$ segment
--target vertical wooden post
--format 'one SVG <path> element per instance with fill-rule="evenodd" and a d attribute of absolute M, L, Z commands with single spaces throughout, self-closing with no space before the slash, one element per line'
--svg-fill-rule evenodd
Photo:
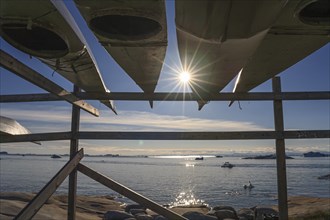
<path fill-rule="evenodd" d="M 275 131 L 283 135 L 276 139 L 276 150 L 277 172 L 277 176 L 278 196 L 279 218 L 281 220 L 288 220 L 288 216 L 287 193 L 287 189 L 286 166 L 286 160 L 285 145 L 285 141 L 283 136 L 284 128 L 283 109 L 282 104 L 282 100 L 274 100 L 273 105 L 274 111 L 274 115 Z M 281 93 L 281 83 L 279 77 L 275 77 L 272 81 L 273 93 L 277 94 Z"/>
<path fill-rule="evenodd" d="M 74 169 L 69 176 L 69 180 L 68 201 L 68 220 L 74 220 L 76 216 L 76 202 L 77 180 L 77 169 Z M 76 136 L 76 135 L 79 131 L 80 117 L 80 108 L 74 105 L 72 105 L 72 112 L 71 127 L 72 137 L 70 141 L 70 160 L 73 158 L 78 150 L 79 141 Z M 74 86 L 74 94 L 80 93 L 80 89 L 75 85 Z"/>

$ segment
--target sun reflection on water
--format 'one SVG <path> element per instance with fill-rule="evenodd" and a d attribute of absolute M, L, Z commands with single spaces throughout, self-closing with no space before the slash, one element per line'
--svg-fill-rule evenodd
<path fill-rule="evenodd" d="M 183 191 L 178 194 L 174 202 L 170 203 L 170 207 L 190 207 L 198 205 L 207 205 L 204 200 L 198 199 L 195 196 L 192 191 L 193 190 L 190 190 L 186 192 Z"/>
<path fill-rule="evenodd" d="M 194 167 L 196 165 L 191 163 L 186 163 L 185 166 L 188 167 Z"/>

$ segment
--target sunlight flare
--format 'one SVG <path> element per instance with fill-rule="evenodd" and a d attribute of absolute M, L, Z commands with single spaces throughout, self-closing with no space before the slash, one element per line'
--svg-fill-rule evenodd
<path fill-rule="evenodd" d="M 181 83 L 185 84 L 189 83 L 191 78 L 191 74 L 187 71 L 184 71 L 179 74 L 179 79 Z"/>

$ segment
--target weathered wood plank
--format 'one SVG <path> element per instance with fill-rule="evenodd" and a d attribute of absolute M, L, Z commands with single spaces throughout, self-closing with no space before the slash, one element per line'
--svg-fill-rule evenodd
<path fill-rule="evenodd" d="M 315 139 L 330 138 L 330 130 L 298 130 L 296 131 L 286 131 L 282 132 L 270 131 L 256 131 L 218 132 L 90 132 L 86 131 L 75 134 L 80 139 L 88 139 L 93 140 L 97 139 L 104 140 L 245 140 L 268 139 L 284 138 L 287 139 Z M 56 133 L 41 133 L 22 135 L 0 136 L 0 143 L 26 142 L 37 141 L 70 140 L 73 135 L 69 132 L 60 132 Z"/>
<path fill-rule="evenodd" d="M 77 169 L 75 169 L 70 173 L 69 178 L 68 199 L 67 219 L 70 220 L 75 220 L 76 218 L 76 202 L 77 180 Z M 81 109 L 76 106 L 72 105 L 71 129 L 72 136 L 70 140 L 70 159 L 73 159 L 76 154 L 78 150 L 79 143 L 79 139 L 76 138 L 77 135 L 75 135 L 79 132 L 80 118 L 80 110 Z M 76 86 L 74 86 L 74 94 L 77 94 L 81 90 Z"/>
<path fill-rule="evenodd" d="M 92 115 L 99 116 L 99 111 L 95 108 L 84 101 L 78 98 L 74 95 L 53 82 L 19 61 L 4 51 L 0 49 L 0 64 L 5 68 L 15 74 L 28 81 L 49 92 L 57 96 L 63 100 L 65 100 L 72 104 L 81 108 Z"/>
<path fill-rule="evenodd" d="M 276 99 L 287 100 L 325 100 L 330 99 L 330 92 L 284 92 L 277 94 L 270 92 L 260 92 L 258 93 L 220 93 L 214 94 L 210 97 L 210 101 L 230 101 L 234 100 L 249 101 L 255 100 L 256 101 L 267 101 Z M 151 99 L 155 101 L 195 101 L 201 98 L 191 93 L 156 93 L 149 95 L 142 93 L 133 93 L 115 92 L 111 92 L 113 93 L 103 94 L 81 93 L 77 95 L 82 99 L 91 100 L 97 100 L 106 98 L 114 100 L 125 100 L 148 101 Z"/>
<path fill-rule="evenodd" d="M 267 139 L 286 138 L 284 139 L 317 138 L 330 138 L 330 130 L 315 130 L 311 131 L 305 130 L 299 131 L 286 131 L 282 132 L 270 131 L 248 131 L 226 132 L 86 132 L 79 132 L 79 139 L 104 139 L 115 140 L 113 139 L 122 140 L 246 140 Z"/>
<path fill-rule="evenodd" d="M 286 165 L 285 141 L 283 136 L 279 138 L 276 138 L 276 151 L 277 173 L 277 179 L 278 197 L 279 219 L 282 220 L 288 220 L 288 215 L 287 192 L 287 188 Z M 274 117 L 275 131 L 280 133 L 284 133 L 284 124 L 283 109 L 282 100 L 274 100 L 273 105 L 274 113 Z M 281 83 L 279 77 L 275 77 L 272 81 L 273 92 L 278 95 L 281 91 Z"/>
<path fill-rule="evenodd" d="M 283 138 L 286 139 L 317 139 L 330 138 L 330 130 L 299 130 L 297 131 L 284 131 L 283 134 L 284 135 Z"/>
<path fill-rule="evenodd" d="M 79 162 L 83 157 L 84 156 L 83 149 L 82 149 L 78 152 L 77 152 L 75 156 L 63 166 L 61 170 L 51 179 L 35 197 L 28 203 L 14 219 L 17 220 L 22 220 L 31 219 L 38 211 L 50 197 L 56 190 L 70 173 L 76 168 L 79 163 Z"/>
<path fill-rule="evenodd" d="M 38 94 L 26 94 L 8 95 L 1 95 L 0 98 L 0 102 L 3 103 L 26 102 L 30 102 L 51 101 L 59 101 L 63 100 L 63 99 L 53 94 L 49 93 L 40 93 Z"/>
<path fill-rule="evenodd" d="M 237 93 L 221 93 L 217 94 L 210 98 L 211 101 L 229 101 L 234 100 L 247 101 L 267 101 L 276 99 L 277 100 L 330 100 L 330 92 L 316 92 L 283 92 L 279 94 L 269 93 L 265 92 L 255 93 L 245 93 L 241 94 Z M 116 100 L 127 100 L 144 101 L 148 101 L 151 99 L 155 101 L 195 101 L 199 99 L 199 97 L 197 97 L 191 93 L 155 93 L 152 95 L 147 95 L 143 93 L 127 93 L 115 92 L 103 94 L 96 94 L 81 92 L 76 96 L 85 100 L 101 100 L 105 98 Z M 4 103 L 17 102 L 23 102 L 46 101 L 59 101 L 63 99 L 52 94 L 43 93 L 39 94 L 29 94 L 7 95 L 0 95 L 0 102 Z"/>
<path fill-rule="evenodd" d="M 28 142 L 37 140 L 42 141 L 47 141 L 64 140 L 68 140 L 72 137 L 72 133 L 70 132 L 56 132 L 52 133 L 39 133 L 20 135 L 0 135 L 0 143 L 4 143 L 23 142 Z"/>
<path fill-rule="evenodd" d="M 109 188 L 130 199 L 144 206 L 161 215 L 162 215 L 168 219 L 179 220 L 186 220 L 186 218 L 185 218 L 170 210 L 169 210 L 153 201 L 139 194 L 134 191 L 115 181 L 106 176 L 103 175 L 80 163 L 78 166 L 78 170 L 82 173 L 100 183 Z"/>
<path fill-rule="evenodd" d="M 257 139 L 275 139 L 277 134 L 273 131 L 253 131 L 249 132 L 79 132 L 79 139 L 98 139 L 103 140 L 101 139 L 128 140 L 229 140 L 234 139 L 232 140 Z"/>

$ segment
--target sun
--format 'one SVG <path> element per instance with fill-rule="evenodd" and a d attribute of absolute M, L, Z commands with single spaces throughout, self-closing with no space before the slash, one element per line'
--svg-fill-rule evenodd
<path fill-rule="evenodd" d="M 188 72 L 186 71 L 184 71 L 179 74 L 179 79 L 181 83 L 185 84 L 189 83 L 191 78 L 191 74 Z"/>

